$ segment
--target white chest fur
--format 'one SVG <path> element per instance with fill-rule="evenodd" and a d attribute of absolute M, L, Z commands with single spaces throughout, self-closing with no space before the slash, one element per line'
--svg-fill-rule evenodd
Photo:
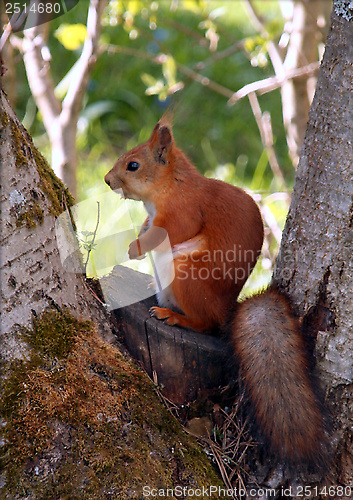
<path fill-rule="evenodd" d="M 152 252 L 151 258 L 153 259 L 153 265 L 156 282 L 156 295 L 159 306 L 172 308 L 181 311 L 172 291 L 171 284 L 174 277 L 174 269 L 173 258 L 171 248 L 167 251 L 163 252 L 158 251 Z M 144 202 L 145 208 L 149 216 L 149 227 L 152 226 L 156 212 L 155 205 L 151 202 Z"/>
<path fill-rule="evenodd" d="M 147 212 L 149 216 L 149 226 L 151 226 L 153 222 L 156 212 L 155 206 L 153 202 L 144 202 L 144 205 Z"/>

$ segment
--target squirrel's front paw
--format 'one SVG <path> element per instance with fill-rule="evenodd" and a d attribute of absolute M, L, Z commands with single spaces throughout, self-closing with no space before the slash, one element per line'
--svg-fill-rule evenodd
<path fill-rule="evenodd" d="M 128 253 L 130 260 L 137 259 L 141 259 L 145 257 L 145 254 L 143 254 L 141 248 L 140 244 L 138 240 L 134 240 L 134 241 L 130 243 L 128 251 Z"/>
<path fill-rule="evenodd" d="M 153 277 L 152 280 L 148 283 L 147 288 L 149 289 L 153 289 L 155 291 L 157 290 L 157 286 L 156 286 L 157 284 L 155 279 Z"/>

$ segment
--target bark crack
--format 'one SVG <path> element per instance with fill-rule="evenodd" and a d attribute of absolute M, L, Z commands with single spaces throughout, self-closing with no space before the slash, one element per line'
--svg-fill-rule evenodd
<path fill-rule="evenodd" d="M 311 307 L 303 319 L 303 331 L 309 348 L 312 353 L 314 351 L 317 335 L 319 331 L 329 332 L 330 333 L 334 332 L 336 325 L 336 315 L 334 310 L 332 310 L 328 300 L 327 291 L 328 282 L 331 274 L 331 268 L 328 266 L 319 287 L 317 303 Z"/>
<path fill-rule="evenodd" d="M 351 228 L 353 227 L 353 196 L 352 198 L 352 204 L 350 208 L 350 215 L 348 227 Z"/>
<path fill-rule="evenodd" d="M 150 363 L 151 371 L 151 375 L 154 381 L 154 366 L 153 366 L 151 350 L 149 339 L 149 332 L 148 334 L 149 327 L 149 323 L 151 318 L 148 317 L 148 318 L 144 320 L 144 327 L 148 352 L 149 359 Z M 157 331 L 158 329 L 158 324 L 157 326 Z M 159 343 L 159 338 L 158 341 Z"/>

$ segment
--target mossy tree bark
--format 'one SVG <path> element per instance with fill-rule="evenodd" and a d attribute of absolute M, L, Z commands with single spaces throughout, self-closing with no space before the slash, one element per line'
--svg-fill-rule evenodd
<path fill-rule="evenodd" d="M 317 371 L 326 388 L 326 399 L 333 421 L 332 437 L 333 451 L 335 457 L 330 476 L 331 484 L 353 485 L 353 434 L 352 430 L 353 412 L 353 365 L 352 360 L 353 342 L 353 113 L 353 15 L 348 2 L 336 1 L 332 12 L 330 29 L 313 102 L 295 182 L 292 200 L 283 236 L 283 241 L 277 261 L 274 279 L 290 296 L 298 314 L 302 317 L 306 334 L 316 345 Z"/>
<path fill-rule="evenodd" d="M 90 293 L 81 275 L 69 274 L 62 268 L 55 236 L 55 217 L 72 203 L 72 198 L 35 148 L 28 133 L 23 129 L 0 89 L 0 134 L 2 190 L 1 289 L 2 316 L 1 341 L 1 450 L 0 497 L 10 499 L 26 498 L 37 499 L 62 498 L 93 499 L 141 499 L 143 488 L 189 488 L 216 486 L 221 485 L 206 456 L 181 428 L 160 402 L 149 379 L 122 355 L 113 338 L 114 328 L 107 313 Z"/>

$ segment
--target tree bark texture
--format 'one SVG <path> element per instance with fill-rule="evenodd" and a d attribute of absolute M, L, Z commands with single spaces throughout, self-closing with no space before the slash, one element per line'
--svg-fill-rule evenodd
<path fill-rule="evenodd" d="M 276 264 L 274 280 L 291 298 L 297 312 L 303 319 L 303 325 L 307 336 L 316 342 L 317 371 L 326 388 L 326 400 L 333 422 L 332 441 L 336 463 L 331 472 L 333 478 L 338 484 L 353 485 L 353 365 L 352 361 L 353 343 L 353 120 L 353 17 L 347 2 L 338 1 L 334 4 L 325 52 L 319 74 L 316 92 L 311 109 L 303 147 L 297 172 L 292 200 L 283 235 L 283 240 Z"/>
<path fill-rule="evenodd" d="M 1 282 L 3 315 L 2 320 L 2 335 L 6 334 L 5 345 L 10 339 L 16 323 L 26 326 L 30 323 L 33 311 L 38 315 L 47 307 L 54 303 L 61 307 L 64 303 L 78 314 L 88 314 L 87 291 L 80 276 L 66 273 L 62 267 L 55 235 L 55 217 L 72 203 L 71 195 L 55 177 L 36 151 L 28 134 L 16 118 L 2 92 L 1 97 L 1 112 L 2 124 L 1 137 L 2 223 Z"/>

